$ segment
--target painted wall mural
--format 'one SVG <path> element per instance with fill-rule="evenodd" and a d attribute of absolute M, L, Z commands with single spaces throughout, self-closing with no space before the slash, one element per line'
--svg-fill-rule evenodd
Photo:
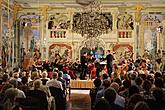
<path fill-rule="evenodd" d="M 142 17 L 143 29 L 144 27 L 143 31 L 144 30 L 144 54 L 146 54 L 147 53 L 150 58 L 156 57 L 155 56 L 155 54 L 157 50 L 157 35 L 158 31 L 157 30 L 158 26 L 160 26 L 161 21 L 165 19 L 165 15 L 161 14 L 144 14 Z"/>
<path fill-rule="evenodd" d="M 162 14 L 146 14 L 142 15 L 142 21 L 145 22 L 143 21 L 147 22 L 151 22 L 160 23 L 164 18 L 165 20 L 165 16 Z"/>
<path fill-rule="evenodd" d="M 144 26 L 148 28 L 155 28 L 159 26 L 161 22 L 161 21 L 165 19 L 165 15 L 161 14 L 145 14 L 141 16 L 143 17 L 142 18 L 141 21 L 143 25 Z"/>
<path fill-rule="evenodd" d="M 13 13 L 5 7 L 2 7 L 2 11 L 1 24 L 2 22 L 1 30 L 2 34 L 1 32 L 2 48 L 0 50 L 1 55 L 0 58 L 1 56 L 0 60 L 2 60 L 2 67 L 5 67 L 11 65 L 13 61 L 12 52 L 13 54 L 13 39 L 14 35 L 12 34 L 14 34 L 13 27 L 13 21 L 12 16 L 13 18 Z"/>
<path fill-rule="evenodd" d="M 145 29 L 144 32 L 144 48 L 145 52 L 149 52 L 150 54 L 154 54 L 156 51 L 156 36 L 157 38 L 156 34 L 156 30 Z"/>
<path fill-rule="evenodd" d="M 25 31 L 22 31 L 21 36 L 23 36 L 23 37 L 22 41 L 26 41 L 24 42 L 24 46 L 27 52 L 28 49 L 30 49 L 34 51 L 34 49 L 35 49 L 39 50 L 40 46 L 40 20 L 41 22 L 40 16 L 35 14 L 34 12 L 34 14 L 30 13 L 31 14 L 24 15 L 20 17 L 21 19 L 22 29 Z M 34 44 L 32 43 L 33 41 L 34 43 Z"/>

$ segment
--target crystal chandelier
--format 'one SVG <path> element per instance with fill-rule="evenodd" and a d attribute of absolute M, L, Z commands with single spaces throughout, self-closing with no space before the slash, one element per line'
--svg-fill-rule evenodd
<path fill-rule="evenodd" d="M 86 10 L 82 12 L 78 12 L 74 13 L 73 18 L 73 29 L 72 27 L 73 32 L 80 34 L 84 37 L 89 38 L 95 38 L 103 34 L 107 33 L 112 30 L 112 16 L 110 12 L 101 12 L 101 8 L 100 1 L 96 0 L 95 0 L 88 5 L 84 7 L 85 9 Z"/>

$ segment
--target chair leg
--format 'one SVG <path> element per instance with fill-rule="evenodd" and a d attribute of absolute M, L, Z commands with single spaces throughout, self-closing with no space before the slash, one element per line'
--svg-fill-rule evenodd
<path fill-rule="evenodd" d="M 69 98 L 71 93 L 71 88 L 69 86 Z"/>

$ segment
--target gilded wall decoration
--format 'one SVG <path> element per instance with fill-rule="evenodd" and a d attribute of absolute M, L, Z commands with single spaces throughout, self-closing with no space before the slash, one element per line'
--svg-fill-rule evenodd
<path fill-rule="evenodd" d="M 69 14 L 57 13 L 55 15 L 51 15 L 49 18 L 48 27 L 48 29 L 69 29 L 71 27 L 71 23 L 69 18 L 67 17 L 68 15 Z"/>
<path fill-rule="evenodd" d="M 125 58 L 123 59 L 128 59 L 133 57 L 133 47 L 131 45 L 127 44 L 117 44 L 113 47 L 113 51 L 115 52 L 115 59 L 119 59 L 118 60 Z"/>
<path fill-rule="evenodd" d="M 141 4 L 139 2 L 136 6 L 135 4 L 134 10 L 135 8 L 135 22 L 140 23 L 141 19 L 141 18 L 142 13 L 140 12 L 146 8 Z"/>
<path fill-rule="evenodd" d="M 128 30 L 133 30 L 134 28 L 133 16 L 129 14 L 128 15 L 125 11 L 125 13 L 122 13 L 118 15 L 117 20 L 117 29 Z"/>
<path fill-rule="evenodd" d="M 72 27 L 73 32 L 80 34 L 84 37 L 90 38 L 95 37 L 97 37 L 103 34 L 107 33 L 112 30 L 112 16 L 110 12 L 102 12 L 104 13 L 98 12 L 85 12 L 79 13 L 81 12 L 76 12 L 75 14 L 74 12 L 73 19 L 73 29 Z"/>

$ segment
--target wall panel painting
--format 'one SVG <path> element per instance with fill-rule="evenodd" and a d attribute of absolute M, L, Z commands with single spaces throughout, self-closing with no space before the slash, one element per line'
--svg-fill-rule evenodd
<path fill-rule="evenodd" d="M 156 30 L 145 29 L 144 32 L 144 49 L 145 53 L 147 53 L 151 55 L 155 55 L 154 54 L 156 51 L 156 47 L 157 49 L 156 44 L 156 36 L 157 38 L 156 34 Z"/>
<path fill-rule="evenodd" d="M 163 14 L 144 14 L 142 17 L 143 28 L 142 29 L 144 33 L 143 32 L 144 36 L 144 40 L 142 41 L 144 44 L 144 55 L 148 55 L 151 58 L 155 57 L 155 54 L 157 50 L 157 36 L 158 38 L 157 33 L 158 33 L 157 28 L 161 25 L 161 21 L 165 19 L 165 15 Z"/>

